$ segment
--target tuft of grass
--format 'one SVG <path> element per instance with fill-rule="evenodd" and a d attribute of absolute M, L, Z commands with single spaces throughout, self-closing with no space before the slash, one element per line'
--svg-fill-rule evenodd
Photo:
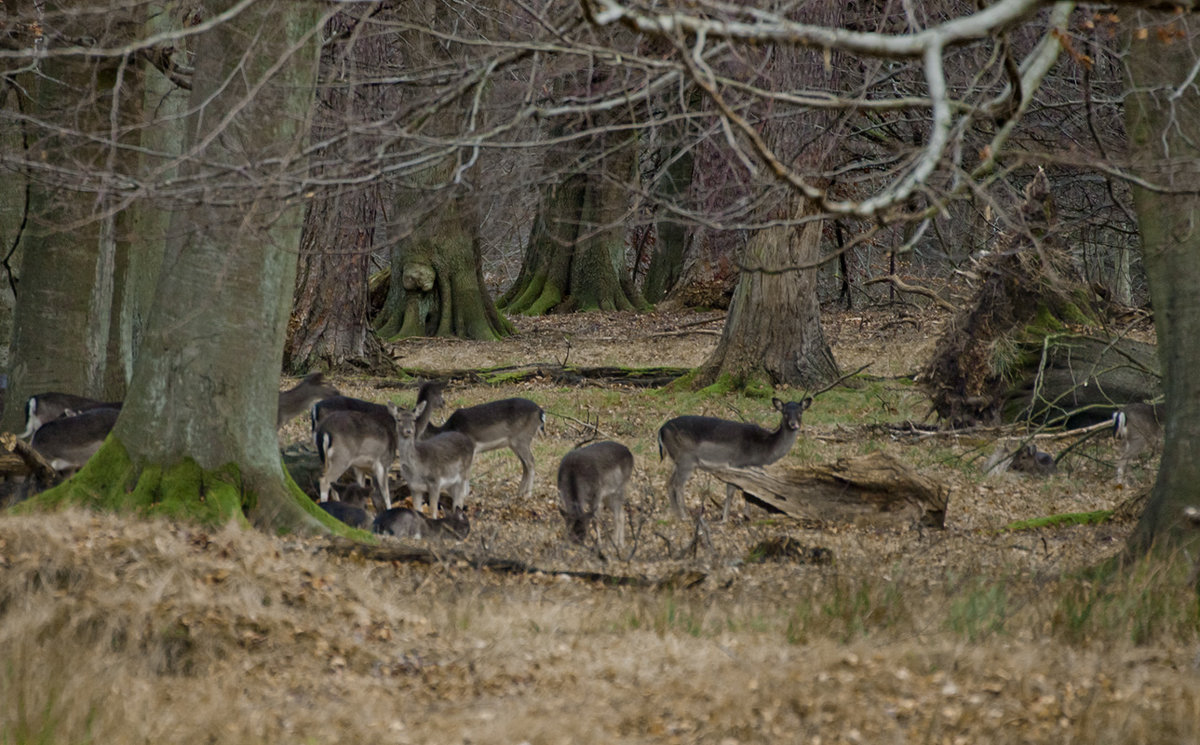
<path fill-rule="evenodd" d="M 1004 633 L 1011 614 L 1010 592 L 1006 580 L 984 577 L 977 577 L 951 599 L 945 621 L 947 629 L 966 638 L 970 642 L 977 642 L 994 635 Z"/>

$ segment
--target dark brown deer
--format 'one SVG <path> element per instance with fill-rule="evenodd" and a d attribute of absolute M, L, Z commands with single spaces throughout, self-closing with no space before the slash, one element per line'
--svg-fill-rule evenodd
<path fill-rule="evenodd" d="M 696 468 L 703 470 L 767 465 L 776 462 L 787 454 L 798 437 L 803 413 L 812 403 L 811 396 L 797 402 L 785 402 L 777 398 L 772 399 L 773 408 L 781 413 L 781 422 L 776 430 L 770 431 L 751 423 L 743 423 L 712 417 L 688 415 L 671 419 L 660 428 L 658 438 L 660 458 L 669 454 L 675 465 L 669 483 L 668 496 L 671 507 L 677 517 L 686 517 L 681 500 L 684 488 Z M 726 520 L 736 487 L 728 483 L 722 518 Z"/>
<path fill-rule="evenodd" d="M 57 472 L 72 472 L 81 468 L 100 447 L 114 426 L 120 413 L 119 409 L 101 407 L 62 417 L 46 422 L 36 429 L 30 444 Z"/>
<path fill-rule="evenodd" d="M 28 398 L 25 405 L 26 429 L 18 436 L 23 439 L 31 437 L 43 424 L 71 414 L 76 414 L 98 408 L 121 409 L 122 402 L 105 402 L 90 398 L 71 394 L 56 392 L 46 392 L 33 395 Z"/>
<path fill-rule="evenodd" d="M 557 484 L 560 502 L 559 509 L 564 519 L 568 536 L 575 542 L 583 543 L 597 512 L 606 505 L 612 516 L 614 541 L 620 550 L 624 548 L 625 504 L 625 490 L 631 476 L 634 463 L 632 453 L 622 444 L 610 441 L 601 441 L 569 451 L 562 459 L 557 474 Z"/>
<path fill-rule="evenodd" d="M 522 465 L 523 473 L 518 493 L 520 497 L 532 496 L 535 466 L 531 443 L 537 433 L 544 430 L 545 414 L 538 404 L 526 398 L 509 398 L 455 410 L 440 427 L 429 423 L 421 437 L 427 438 L 450 432 L 456 432 L 469 437 L 474 444 L 476 453 L 507 447 L 516 454 Z M 427 394 L 432 405 L 432 395 L 436 392 L 440 403 L 440 390 L 434 389 Z"/>

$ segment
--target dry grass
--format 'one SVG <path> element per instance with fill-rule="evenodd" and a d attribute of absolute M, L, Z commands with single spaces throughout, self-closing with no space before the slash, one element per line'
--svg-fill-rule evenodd
<path fill-rule="evenodd" d="M 1110 487 L 1112 448 L 1102 441 L 1045 482 L 978 473 L 991 444 L 977 441 L 894 442 L 868 425 L 921 416 L 923 401 L 902 379 L 824 395 L 806 416 L 806 437 L 789 458 L 808 463 L 883 448 L 953 486 L 946 531 L 800 527 L 771 517 L 711 527 L 711 543 L 687 554 L 692 527 L 667 521 L 653 431 L 667 416 L 689 410 L 770 422 L 769 402 L 595 387 L 566 389 L 539 382 L 493 389 L 454 387 L 446 397 L 453 406 L 509 395 L 530 395 L 551 412 L 547 436 L 536 441 L 538 471 L 533 498 L 515 499 L 520 466 L 509 452 L 485 453 L 477 464 L 467 551 L 521 559 L 544 567 L 660 577 L 685 568 L 707 574 L 702 584 L 687 590 L 616 589 L 555 574 L 509 575 L 474 569 L 452 558 L 428 567 L 335 556 L 317 541 L 85 514 L 0 518 L 0 744 L 17 743 L 686 743 L 990 742 L 1195 743 L 1200 725 L 1196 594 L 1184 589 L 1185 562 L 1158 574 L 1126 578 L 1114 587 L 1095 586 L 1077 572 L 1117 552 L 1129 525 L 1079 526 L 1011 534 L 997 531 L 1010 520 L 1114 506 L 1126 495 Z M 603 432 L 629 444 L 637 459 L 632 500 L 640 538 L 631 558 L 567 544 L 554 504 L 553 473 L 558 457 L 577 440 L 583 411 L 599 417 Z M 574 356 L 610 365 L 610 351 L 588 348 L 586 334 L 622 338 L 636 364 L 683 364 L 674 342 L 687 339 L 686 355 L 702 355 L 712 337 L 654 336 L 685 319 L 595 315 L 568 321 L 527 322 L 522 340 L 481 346 L 420 341 L 400 345 L 407 365 L 443 368 L 560 358 L 537 353 L 570 332 Z M 891 325 L 883 317 L 829 320 L 841 364 L 873 358 L 884 377 L 911 373 L 932 321 Z M 746 561 L 751 545 L 782 534 L 833 553 L 831 565 Z M 410 401 L 414 392 L 345 381 L 359 395 Z M 688 488 L 689 505 L 722 497 L 720 486 L 700 476 Z"/>

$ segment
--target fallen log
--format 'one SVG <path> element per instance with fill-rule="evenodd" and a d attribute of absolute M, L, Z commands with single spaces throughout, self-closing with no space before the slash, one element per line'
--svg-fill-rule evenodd
<path fill-rule="evenodd" d="M 449 562 L 460 562 L 474 568 L 514 574 L 539 574 L 568 577 L 605 585 L 661 589 L 684 589 L 697 585 L 708 576 L 699 570 L 680 569 L 656 579 L 642 576 L 614 575 L 600 572 L 545 568 L 532 565 L 522 561 L 485 555 L 474 555 L 460 549 L 453 549 L 441 551 L 425 547 L 393 544 L 370 545 L 338 537 L 325 546 L 328 552 L 341 556 L 354 556 L 376 561 L 430 564 Z"/>
<path fill-rule="evenodd" d="M 11 433 L 2 433 L 0 437 L 0 444 L 8 453 L 0 454 L 0 474 L 7 476 L 26 476 L 32 474 L 46 484 L 58 479 L 58 474 L 43 457 L 28 444 Z"/>
<path fill-rule="evenodd" d="M 949 496 L 949 486 L 922 475 L 892 456 L 877 452 L 864 456 L 838 459 L 835 463 L 804 467 L 769 466 L 765 468 L 724 468 L 710 471 L 715 477 L 740 489 L 762 503 L 796 519 L 821 523 L 847 523 L 865 525 L 907 525 L 915 522 L 940 528 L 944 525 Z"/>

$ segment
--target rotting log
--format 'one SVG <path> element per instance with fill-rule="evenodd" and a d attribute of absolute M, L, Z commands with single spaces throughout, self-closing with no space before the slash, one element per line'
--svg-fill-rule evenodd
<path fill-rule="evenodd" d="M 764 468 L 724 468 L 710 471 L 715 477 L 742 490 L 762 503 L 796 519 L 821 523 L 849 523 L 861 525 L 908 525 L 918 523 L 943 528 L 949 499 L 949 486 L 920 474 L 894 457 L 880 451 L 864 456 L 843 458 L 833 463 L 806 467 L 769 466 Z"/>
<path fill-rule="evenodd" d="M 9 452 L 0 455 L 0 475 L 7 476 L 26 476 L 32 474 L 44 483 L 50 483 L 58 479 L 58 475 L 48 462 L 27 443 L 21 440 L 11 433 L 2 433 L 0 437 L 0 446 Z"/>

